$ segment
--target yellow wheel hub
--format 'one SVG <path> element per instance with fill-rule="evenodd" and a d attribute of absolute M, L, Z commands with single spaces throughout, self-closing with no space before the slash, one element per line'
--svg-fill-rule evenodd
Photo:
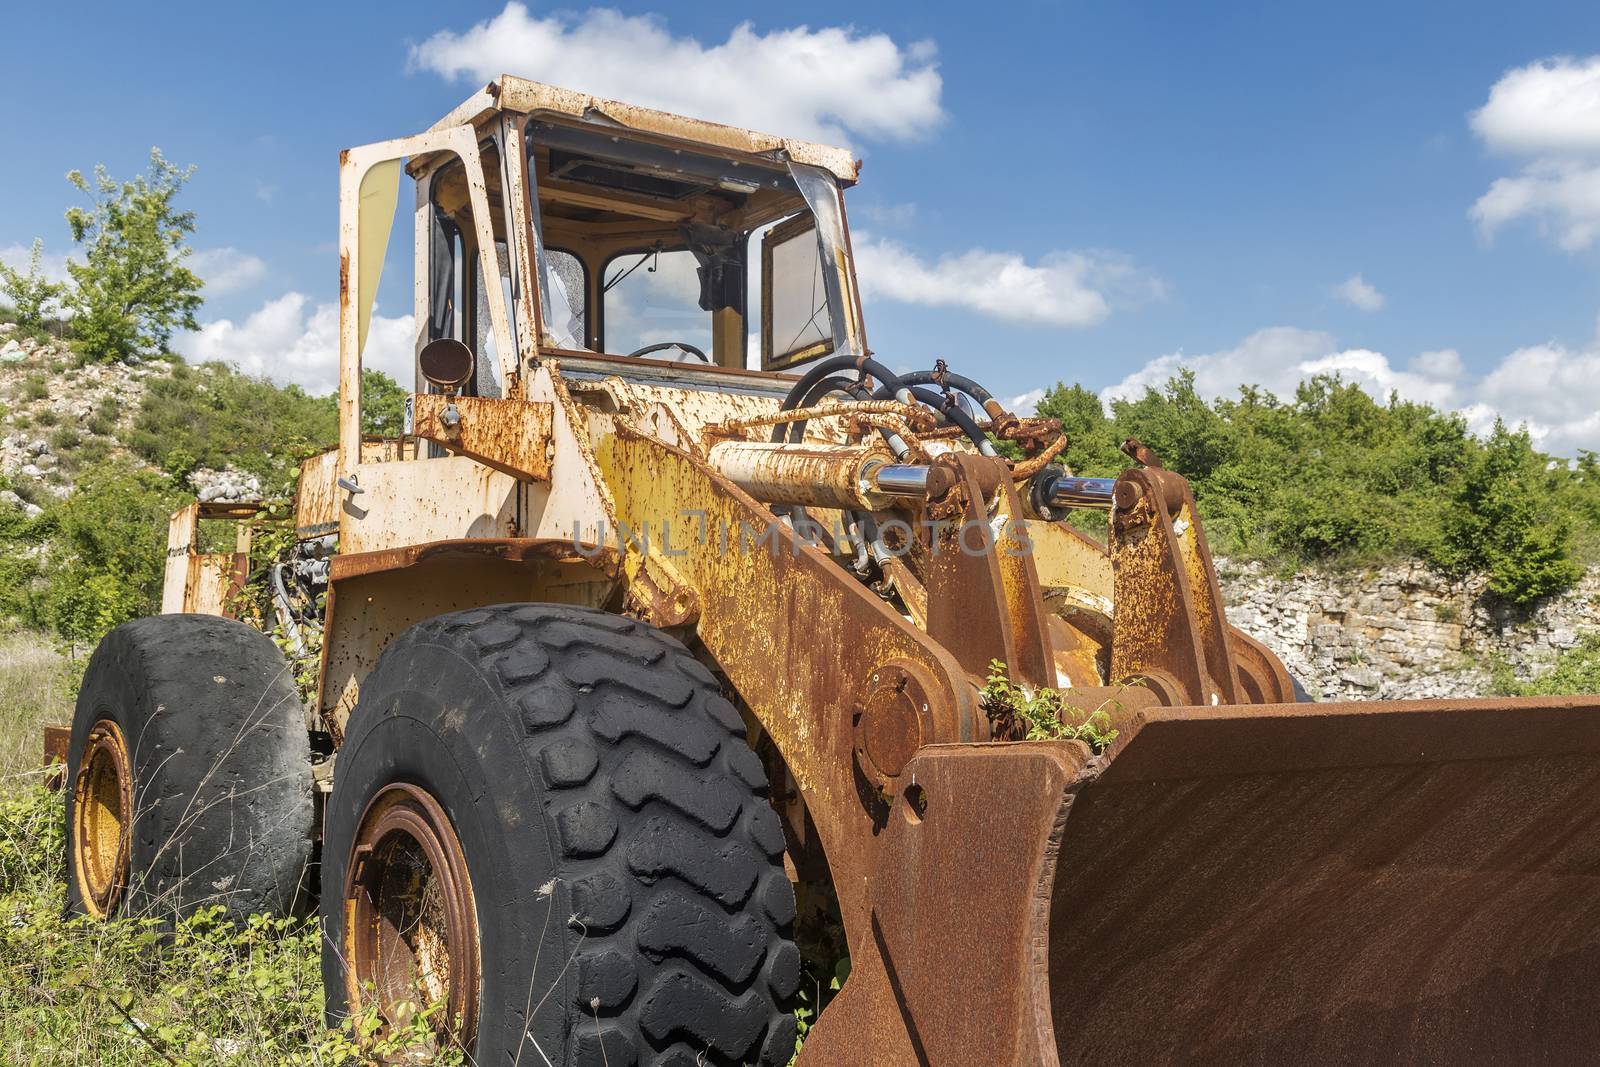
<path fill-rule="evenodd" d="M 80 899 L 90 915 L 102 918 L 111 915 L 127 882 L 133 809 L 132 776 L 126 743 L 120 728 L 112 720 L 98 720 L 90 731 L 79 760 L 74 789 L 73 820 L 69 829 L 75 879 Z"/>

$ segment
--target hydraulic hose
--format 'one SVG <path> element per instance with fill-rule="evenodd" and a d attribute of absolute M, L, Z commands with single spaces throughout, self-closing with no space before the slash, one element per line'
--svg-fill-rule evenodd
<path fill-rule="evenodd" d="M 986 389 L 971 379 L 957 373 L 945 371 L 942 377 L 942 384 L 952 387 L 967 394 L 977 401 L 989 415 L 995 415 L 988 406 L 996 399 Z M 933 371 L 918 371 L 899 376 L 901 380 L 906 386 L 941 384 L 939 375 Z"/>
<path fill-rule="evenodd" d="M 837 391 L 844 392 L 856 399 L 868 399 L 871 394 L 860 381 L 841 375 L 832 375 L 819 380 L 808 390 L 796 405 L 785 403 L 784 409 L 791 410 L 795 407 L 804 408 L 817 404 L 830 393 Z M 798 420 L 792 423 L 775 425 L 771 438 L 774 443 L 782 443 L 786 438 L 789 443 L 799 443 L 802 439 L 807 420 Z"/>
<path fill-rule="evenodd" d="M 993 456 L 997 454 L 992 443 L 968 413 L 955 404 L 945 405 L 945 398 L 930 390 L 912 385 L 910 392 L 914 399 L 931 408 L 957 426 L 979 450 L 982 455 Z"/>
<path fill-rule="evenodd" d="M 898 376 L 877 361 L 868 357 L 837 355 L 822 360 L 811 367 L 792 387 L 779 410 L 790 410 L 797 406 L 802 398 L 821 380 L 836 371 L 851 370 L 870 375 L 878 379 L 889 392 L 887 395 L 905 399 L 906 388 Z"/>

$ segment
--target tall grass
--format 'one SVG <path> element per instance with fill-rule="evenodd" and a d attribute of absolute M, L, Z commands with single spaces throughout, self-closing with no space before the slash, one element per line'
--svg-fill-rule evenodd
<path fill-rule="evenodd" d="M 43 775 L 42 727 L 47 724 L 70 725 L 82 662 L 71 662 L 49 637 L 27 630 L 0 634 L 0 797 L 39 782 Z"/>

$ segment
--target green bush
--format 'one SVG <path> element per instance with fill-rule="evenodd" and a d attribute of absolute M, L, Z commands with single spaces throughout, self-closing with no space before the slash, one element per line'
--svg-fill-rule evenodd
<path fill-rule="evenodd" d="M 49 511 L 55 547 L 44 575 L 49 585 L 40 613 L 41 619 L 69 641 L 91 645 L 120 622 L 159 611 L 168 518 L 180 499 L 169 479 L 148 471 L 111 466 L 91 473 L 78 483 L 72 495 Z"/>
<path fill-rule="evenodd" d="M 1289 402 L 1250 386 L 1233 398 L 1207 402 L 1197 393 L 1192 373 L 1184 372 L 1135 399 L 1114 401 L 1108 416 L 1094 393 L 1079 386 L 1058 385 L 1039 403 L 1039 414 L 1061 419 L 1069 444 L 1062 461 L 1085 475 L 1115 475 L 1131 463 L 1117 446 L 1130 435 L 1143 441 L 1191 483 L 1214 550 L 1223 555 L 1262 560 L 1287 569 L 1306 564 L 1363 565 L 1419 557 L 1452 574 L 1475 570 L 1488 574 L 1494 594 L 1521 604 L 1567 587 L 1580 575 L 1582 559 L 1600 557 L 1600 480 L 1600 465 L 1592 452 L 1571 463 L 1557 462 L 1533 449 L 1527 434 L 1498 427 L 1484 439 L 1473 436 L 1459 416 L 1393 397 L 1381 404 L 1353 383 L 1322 375 L 1301 384 Z M 1085 524 L 1103 529 L 1103 515 Z"/>
<path fill-rule="evenodd" d="M 337 411 L 332 397 L 313 397 L 296 386 L 279 387 L 264 379 L 246 376 L 218 363 L 195 369 L 176 363 L 170 377 L 152 377 L 126 443 L 137 454 L 180 478 L 197 467 L 221 468 L 229 465 L 259 476 L 268 492 L 286 492 L 292 483 L 300 460 L 337 444 Z"/>
<path fill-rule="evenodd" d="M 1551 667 L 1525 682 L 1517 682 L 1506 665 L 1500 664 L 1495 671 L 1495 690 L 1504 695 L 1536 696 L 1584 694 L 1600 694 L 1600 633 L 1593 633 L 1586 636 L 1577 647 L 1562 652 Z"/>

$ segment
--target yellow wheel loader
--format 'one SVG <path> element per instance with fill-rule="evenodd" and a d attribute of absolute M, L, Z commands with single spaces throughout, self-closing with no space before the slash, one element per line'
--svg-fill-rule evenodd
<path fill-rule="evenodd" d="M 398 1027 L 426 1012 L 434 1042 L 484 1064 L 786 1064 L 806 1023 L 801 1065 L 1153 1063 L 1577 1062 L 1600 1054 L 1600 834 L 1600 703 L 1594 698 L 1309 704 L 1271 651 L 1227 623 L 1206 538 L 1186 481 L 1135 440 L 1119 478 L 1080 478 L 1059 464 L 1060 427 L 1007 411 L 964 367 L 874 355 L 868 347 L 844 201 L 860 167 L 846 152 L 500 77 L 424 132 L 340 156 L 338 449 L 304 462 L 294 505 L 295 544 L 265 572 L 266 627 L 232 618 L 249 569 L 251 509 L 198 503 L 173 516 L 163 612 L 113 630 L 93 656 L 63 752 L 72 907 L 89 915 L 172 914 L 219 901 L 234 914 L 320 910 L 329 1021 L 360 1013 Z M 401 190 L 414 222 L 413 284 L 415 381 L 398 438 L 363 437 L 361 370 Z M 234 552 L 203 552 L 203 525 L 239 522 Z M 1084 509 L 1105 515 L 1103 543 L 1066 520 Z"/>

